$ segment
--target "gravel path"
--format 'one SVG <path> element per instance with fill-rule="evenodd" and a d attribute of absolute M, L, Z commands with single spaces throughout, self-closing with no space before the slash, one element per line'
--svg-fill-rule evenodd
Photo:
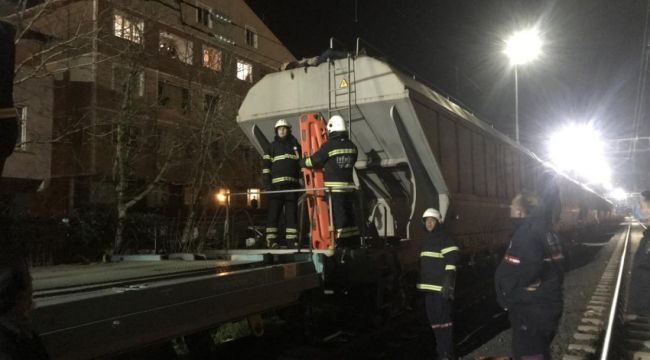
<path fill-rule="evenodd" d="M 586 248 L 587 255 L 584 260 L 585 264 L 573 269 L 566 274 L 564 285 L 564 312 L 558 332 L 552 345 L 552 355 L 554 359 L 560 359 L 570 340 L 581 318 L 589 299 L 598 283 L 615 247 L 617 242 L 624 234 L 624 229 L 619 228 L 616 234 L 607 242 L 600 245 L 595 244 Z M 462 358 L 473 359 L 482 356 L 506 356 L 510 354 L 511 340 L 511 331 L 509 329 L 502 332 L 491 340 L 469 354 Z"/>

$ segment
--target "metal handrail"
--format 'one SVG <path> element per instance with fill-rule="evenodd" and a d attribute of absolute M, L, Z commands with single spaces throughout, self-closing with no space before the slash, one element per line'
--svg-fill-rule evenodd
<path fill-rule="evenodd" d="M 277 190 L 273 190 L 261 191 L 256 194 L 273 194 L 284 193 L 303 192 L 308 193 L 316 191 L 322 191 L 331 192 L 335 187 L 320 187 L 322 188 L 304 189 L 297 189 Z M 224 194 L 227 196 L 246 196 L 251 194 L 247 192 L 243 192 L 241 193 L 230 193 Z M 336 189 L 343 189 L 358 190 L 357 186 L 343 186 L 339 187 L 336 187 Z"/>
<path fill-rule="evenodd" d="M 607 326 L 600 359 L 603 360 L 607 360 L 609 353 L 613 330 L 619 301 L 621 285 L 622 285 L 622 278 L 624 271 L 625 262 L 631 231 L 631 224 L 628 224 L 623 250 L 621 256 L 614 293 L 612 299 L 611 306 L 607 322 Z"/>
<path fill-rule="evenodd" d="M 331 194 L 333 191 L 334 187 L 320 187 L 322 188 L 304 189 L 306 188 L 298 189 L 276 190 L 261 191 L 255 194 L 261 195 L 264 194 L 274 194 L 291 193 L 304 192 L 306 196 L 307 194 L 316 195 L 316 192 L 321 191 Z M 229 236 L 230 206 L 230 196 L 247 196 L 251 194 L 248 192 L 242 192 L 240 193 L 228 193 L 224 194 L 226 197 L 226 219 L 224 225 L 224 239 Z M 331 196 L 328 196 L 328 201 L 329 219 L 330 223 L 329 225 L 332 240 L 336 240 L 336 229 L 333 222 L 333 213 L 331 201 Z M 335 189 L 358 190 L 358 187 L 354 186 L 340 186 Z M 310 252 L 313 247 L 310 241 Z M 301 227 L 301 234 L 302 232 L 302 222 L 299 226 Z"/>

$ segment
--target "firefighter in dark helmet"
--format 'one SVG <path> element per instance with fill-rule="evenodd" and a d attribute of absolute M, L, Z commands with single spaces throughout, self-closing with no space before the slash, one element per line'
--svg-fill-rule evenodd
<path fill-rule="evenodd" d="M 456 266 L 459 249 L 451 238 L 441 229 L 442 217 L 439 211 L 433 208 L 429 208 L 423 214 L 423 220 L 426 231 L 420 255 L 420 281 L 416 287 L 425 293 L 425 305 L 429 323 L 435 334 L 438 359 L 454 359 L 453 338 L 453 323 L 451 315 L 452 308 L 451 303 L 454 293 L 456 274 Z"/>
<path fill-rule="evenodd" d="M 360 233 L 355 221 L 354 210 L 354 189 L 353 172 L 357 157 L 357 147 L 348 137 L 344 120 L 341 116 L 335 115 L 327 122 L 328 140 L 316 152 L 302 161 L 303 166 L 309 168 L 323 168 L 324 182 L 325 187 L 331 189 L 331 202 L 333 217 L 333 224 L 336 229 L 337 247 L 353 247 L 357 245 Z"/>
<path fill-rule="evenodd" d="M 273 190 L 288 190 L 299 189 L 301 173 L 299 164 L 301 149 L 299 142 L 291 133 L 291 126 L 285 119 L 281 119 L 276 122 L 274 129 L 276 134 L 275 139 L 270 145 L 268 150 L 263 157 L 263 178 L 266 189 Z M 296 192 L 270 194 L 270 200 L 266 231 L 266 245 L 270 248 L 277 248 L 279 236 L 279 221 L 284 209 L 285 219 L 285 239 L 288 246 L 294 246 L 298 240 L 297 219 L 297 200 L 300 194 Z"/>

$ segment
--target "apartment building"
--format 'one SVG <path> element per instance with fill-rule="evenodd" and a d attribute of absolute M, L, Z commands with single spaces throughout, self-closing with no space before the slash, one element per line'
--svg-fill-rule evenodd
<path fill-rule="evenodd" d="M 123 0 L 53 0 L 32 7 L 20 19 L 18 14 L 8 17 L 9 21 L 30 23 L 33 31 L 41 35 L 33 39 L 21 39 L 18 43 L 19 84 L 15 96 L 22 120 L 21 141 L 15 154 L 9 158 L 3 176 L 15 186 L 18 205 L 26 211 L 43 215 L 65 214 L 74 209 L 109 206 L 114 202 L 118 183 L 130 188 L 129 197 L 134 198 L 145 189 L 152 188 L 137 204 L 143 208 L 177 208 L 195 200 L 192 194 L 218 182 L 231 189 L 245 189 L 259 184 L 259 157 L 251 146 L 244 141 L 235 123 L 236 111 L 247 90 L 266 74 L 277 70 L 283 62 L 295 60 L 291 54 L 242 0 L 133 1 Z M 197 184 L 198 177 L 212 180 Z"/>

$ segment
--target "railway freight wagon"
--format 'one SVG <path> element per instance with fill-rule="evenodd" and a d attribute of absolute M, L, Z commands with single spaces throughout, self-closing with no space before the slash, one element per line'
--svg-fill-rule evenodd
<path fill-rule="evenodd" d="M 359 157 L 355 166 L 361 217 L 359 223 L 365 235 L 376 234 L 387 239 L 399 239 L 405 246 L 400 252 L 400 261 L 404 269 L 415 269 L 419 254 L 418 240 L 424 234 L 420 216 L 427 207 L 440 208 L 446 230 L 457 240 L 466 261 L 473 263 L 500 260 L 500 251 L 510 236 L 509 206 L 511 199 L 522 189 L 534 190 L 545 194 L 552 206 L 549 213 L 558 229 L 568 233 L 575 228 L 606 219 L 610 216 L 611 204 L 586 187 L 555 171 L 532 153 L 496 130 L 447 98 L 384 62 L 369 56 L 359 56 L 326 62 L 314 67 L 302 67 L 266 75 L 248 93 L 239 111 L 238 124 L 261 153 L 264 145 L 273 135 L 273 124 L 279 119 L 285 119 L 298 129 L 298 117 L 304 113 L 321 113 L 325 116 L 340 115 L 347 121 L 351 138 L 359 149 Z"/>

